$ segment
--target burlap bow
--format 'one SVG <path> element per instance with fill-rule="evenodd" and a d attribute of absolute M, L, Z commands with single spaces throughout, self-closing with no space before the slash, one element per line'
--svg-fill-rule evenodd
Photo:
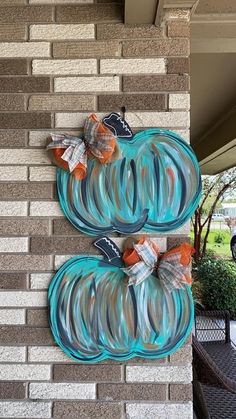
<path fill-rule="evenodd" d="M 187 243 L 184 244 L 162 255 L 159 253 L 155 243 L 148 239 L 142 238 L 139 243 L 133 245 L 133 250 L 129 249 L 127 255 L 127 252 L 124 253 L 124 260 L 129 263 L 133 260 L 137 261 L 126 268 L 122 268 L 129 278 L 128 284 L 129 286 L 134 285 L 136 286 L 142 282 L 153 273 L 154 273 L 167 289 L 171 291 L 173 289 L 183 289 L 187 284 L 191 284 L 191 256 L 194 252 L 194 249 Z"/>
<path fill-rule="evenodd" d="M 51 134 L 52 142 L 48 145 L 47 149 L 65 149 L 65 152 L 59 157 L 63 160 L 68 163 L 69 171 L 73 172 L 79 163 L 84 166 L 86 172 L 88 155 L 97 158 L 102 164 L 109 161 L 116 148 L 116 138 L 112 132 L 100 122 L 97 119 L 96 115 L 92 114 L 85 120 L 84 133 L 83 138 L 75 137 L 70 135 L 56 134 Z"/>

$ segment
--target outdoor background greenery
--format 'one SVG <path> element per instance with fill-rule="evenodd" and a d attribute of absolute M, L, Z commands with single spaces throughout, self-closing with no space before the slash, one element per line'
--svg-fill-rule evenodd
<path fill-rule="evenodd" d="M 213 251 L 218 255 L 225 258 L 232 259 L 231 251 L 230 248 L 230 234 L 229 229 L 226 230 L 217 228 L 219 229 L 212 229 L 209 234 L 207 244 L 207 250 L 211 250 Z M 190 236 L 192 244 L 193 244 L 193 237 L 194 235 L 192 229 L 190 235 Z"/>
<path fill-rule="evenodd" d="M 217 257 L 212 251 L 208 251 L 201 261 L 193 264 L 193 276 L 195 279 L 193 286 L 193 292 L 195 304 L 201 306 L 205 309 L 217 309 L 228 310 L 230 313 L 232 318 L 236 318 L 236 266 L 235 262 L 225 259 Z"/>

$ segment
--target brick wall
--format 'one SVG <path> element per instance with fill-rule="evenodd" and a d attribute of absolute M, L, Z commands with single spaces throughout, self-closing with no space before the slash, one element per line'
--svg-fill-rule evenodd
<path fill-rule="evenodd" d="M 166 359 L 150 361 L 137 359 L 122 363 L 109 361 L 92 365 L 76 365 L 55 346 L 48 327 L 46 308 L 47 287 L 54 270 L 73 254 L 93 252 L 90 238 L 80 234 L 63 217 L 57 199 L 55 181 L 55 171 L 45 151 L 46 140 L 50 131 L 79 132 L 88 113 L 95 110 L 100 116 L 112 110 L 119 110 L 122 105 L 127 107 L 127 121 L 137 130 L 147 127 L 163 127 L 175 130 L 188 139 L 189 117 L 189 86 L 188 69 L 189 39 L 189 10 L 167 10 L 162 27 L 125 27 L 122 23 L 122 9 L 119 3 L 98 2 L 94 4 L 85 0 L 1 0 L 0 15 L 0 191 L 0 289 L 0 416 L 23 418 L 96 418 L 109 419 L 130 418 L 186 419 L 192 417 L 191 394 L 191 348 L 189 340 L 178 352 Z M 188 232 L 188 225 L 169 237 L 163 236 L 157 239 L 162 250 L 179 243 Z"/>

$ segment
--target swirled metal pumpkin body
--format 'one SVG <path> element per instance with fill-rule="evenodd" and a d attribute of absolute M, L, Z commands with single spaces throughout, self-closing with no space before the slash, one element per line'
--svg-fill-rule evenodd
<path fill-rule="evenodd" d="M 123 158 L 108 164 L 103 165 L 95 159 L 89 160 L 88 165 L 87 176 L 84 180 L 80 181 L 62 169 L 57 169 L 57 182 L 59 198 L 62 209 L 71 223 L 82 232 L 93 235 L 104 234 L 116 231 L 125 234 L 135 233 L 141 229 L 150 232 L 166 232 L 180 227 L 191 217 L 199 202 L 201 191 L 200 171 L 196 157 L 190 146 L 176 134 L 169 131 L 155 129 L 151 129 L 136 134 L 131 141 L 118 139 Z"/>
<path fill-rule="evenodd" d="M 156 277 L 151 275 L 137 287 L 127 286 L 127 278 L 121 269 L 106 262 L 99 257 L 81 256 L 71 259 L 63 265 L 54 277 L 49 287 L 49 310 L 51 330 L 58 345 L 73 359 L 84 362 L 95 362 L 109 358 L 117 360 L 124 360 L 136 356 L 148 358 L 157 358 L 166 356 L 176 350 L 186 339 L 192 327 L 193 313 L 193 305 L 190 287 L 180 290 L 167 291 Z"/>

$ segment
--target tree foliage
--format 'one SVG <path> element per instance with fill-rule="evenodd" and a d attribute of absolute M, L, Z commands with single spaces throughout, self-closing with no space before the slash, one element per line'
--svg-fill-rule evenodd
<path fill-rule="evenodd" d="M 212 219 L 213 214 L 220 208 L 222 202 L 232 191 L 236 186 L 236 167 L 226 171 L 219 174 L 215 176 L 202 176 L 202 189 L 203 189 L 201 201 L 192 219 L 194 234 L 194 247 L 196 251 L 195 256 L 195 260 L 198 261 L 202 259 L 206 252 L 207 241 L 209 236 Z"/>

